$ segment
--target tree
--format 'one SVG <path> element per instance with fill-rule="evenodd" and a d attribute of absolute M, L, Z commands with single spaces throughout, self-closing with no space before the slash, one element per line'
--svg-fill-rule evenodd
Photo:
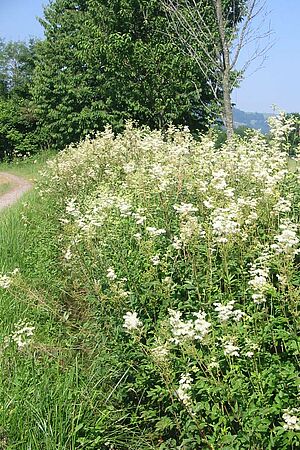
<path fill-rule="evenodd" d="M 32 80 L 34 67 L 35 49 L 35 41 L 32 40 L 27 44 L 23 42 L 5 42 L 0 39 L 0 158 L 7 156 L 11 157 L 13 152 L 22 153 L 30 152 L 37 149 L 36 120 L 29 90 Z"/>
<path fill-rule="evenodd" d="M 118 132 L 122 129 L 126 120 L 130 118 L 154 128 L 161 128 L 171 121 L 176 124 L 188 125 L 192 129 L 203 129 L 207 123 L 208 111 L 203 108 L 201 103 L 207 105 L 212 103 L 213 97 L 206 84 L 206 80 L 196 63 L 188 57 L 180 55 L 176 47 L 165 32 L 169 23 L 159 0 L 116 0 L 112 2 L 105 0 L 55 0 L 45 10 L 45 18 L 41 20 L 45 30 L 45 40 L 38 45 L 33 92 L 39 118 L 39 126 L 46 144 L 60 148 L 102 128 L 108 123 Z"/>
<path fill-rule="evenodd" d="M 222 92 L 222 118 L 227 131 L 228 138 L 233 137 L 233 115 L 231 97 L 231 92 L 246 69 L 253 60 L 264 57 L 270 47 L 270 39 L 271 33 L 269 27 L 262 32 L 257 30 L 262 26 L 253 28 L 254 21 L 261 16 L 263 22 L 266 15 L 266 8 L 264 0 L 161 0 L 167 13 L 173 34 L 180 44 L 182 49 L 192 57 L 208 81 L 211 91 L 218 101 Z M 238 62 L 242 49 L 249 44 L 253 49 L 252 54 L 238 71 Z"/>

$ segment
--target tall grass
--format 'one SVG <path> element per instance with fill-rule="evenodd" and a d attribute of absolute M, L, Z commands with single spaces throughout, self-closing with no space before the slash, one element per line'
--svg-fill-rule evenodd
<path fill-rule="evenodd" d="M 59 267 L 60 254 L 59 243 L 59 224 L 52 220 L 55 215 L 52 201 L 41 200 L 34 189 L 28 193 L 15 205 L 3 211 L 0 216 L 0 264 L 1 272 L 7 274 L 18 268 L 20 272 L 14 276 L 13 286 L 9 289 L 0 289 L 0 340 L 1 344 L 0 387 L 0 448 L 19 449 L 70 449 L 87 448 L 80 444 L 80 436 L 83 426 L 94 426 L 95 416 L 102 411 L 102 405 L 107 395 L 105 387 L 111 377 L 118 373 L 118 363 L 105 356 L 106 338 L 100 338 L 91 307 L 87 302 L 79 304 L 79 299 L 69 295 L 66 290 L 66 281 Z M 29 347 L 19 348 L 10 338 L 16 329 L 22 329 L 21 320 L 28 326 L 34 326 L 34 340 Z M 36 174 L 36 163 L 31 165 L 26 160 L 26 165 L 2 167 L 3 170 L 29 177 Z"/>

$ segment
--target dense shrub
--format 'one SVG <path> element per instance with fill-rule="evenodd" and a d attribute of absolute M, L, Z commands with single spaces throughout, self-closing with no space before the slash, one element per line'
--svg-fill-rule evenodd
<path fill-rule="evenodd" d="M 239 138 L 216 150 L 213 140 L 205 136 L 195 142 L 187 129 L 169 128 L 166 133 L 136 129 L 130 123 L 123 134 L 116 136 L 108 129 L 93 140 L 87 139 L 78 146 L 70 147 L 50 162 L 39 186 L 39 194 L 50 206 L 48 219 L 60 228 L 56 242 L 57 264 L 70 311 L 79 303 L 92 306 L 98 326 L 97 339 L 106 341 L 105 353 L 96 343 L 94 353 L 100 361 L 115 361 L 117 371 L 101 378 L 92 396 L 101 396 L 102 407 L 95 412 L 94 423 L 82 421 L 72 448 L 125 450 L 130 449 L 290 449 L 299 447 L 299 276 L 299 172 L 288 172 L 288 156 L 282 149 L 282 135 L 278 132 L 269 144 L 258 132 L 244 140 Z M 107 393 L 100 389 L 102 383 Z"/>

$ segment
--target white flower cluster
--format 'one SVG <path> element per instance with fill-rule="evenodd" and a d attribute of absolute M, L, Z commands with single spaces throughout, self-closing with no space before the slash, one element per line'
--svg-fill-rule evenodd
<path fill-rule="evenodd" d="M 299 239 L 296 233 L 297 229 L 297 225 L 293 223 L 288 220 L 286 220 L 279 225 L 280 231 L 282 232 L 274 237 L 276 243 L 271 245 L 271 249 L 275 251 L 276 254 L 284 254 L 290 257 L 292 257 L 299 253 L 299 249 L 297 247 L 299 243 Z"/>
<path fill-rule="evenodd" d="M 240 356 L 239 350 L 241 349 L 236 345 L 234 344 L 232 340 L 231 340 L 224 342 L 223 347 L 224 355 L 227 356 Z"/>
<path fill-rule="evenodd" d="M 215 310 L 218 314 L 218 318 L 221 322 L 225 322 L 229 320 L 230 319 L 232 319 L 237 322 L 241 320 L 241 319 L 247 315 L 244 312 L 239 309 L 233 310 L 235 302 L 234 300 L 227 302 L 227 306 L 220 303 L 214 303 L 215 309 Z"/>
<path fill-rule="evenodd" d="M 129 333 L 132 331 L 137 330 L 143 326 L 141 325 L 143 325 L 136 312 L 128 312 L 122 317 L 124 318 L 124 322 L 123 327 L 125 328 L 126 332 L 130 332 Z"/>
<path fill-rule="evenodd" d="M 178 236 L 174 236 L 173 238 L 172 247 L 177 250 L 180 250 L 181 249 L 183 244 L 181 240 Z"/>
<path fill-rule="evenodd" d="M 273 211 L 272 212 L 273 214 L 288 213 L 291 211 L 291 201 L 282 197 L 280 197 L 277 202 L 273 207 Z"/>
<path fill-rule="evenodd" d="M 169 349 L 166 343 L 165 344 L 161 344 L 151 349 L 151 354 L 155 362 L 161 363 L 165 362 L 169 354 Z"/>
<path fill-rule="evenodd" d="M 166 232 L 166 230 L 162 228 L 158 229 L 154 227 L 146 227 L 146 231 L 152 236 L 160 236 L 165 234 Z"/>
<path fill-rule="evenodd" d="M 300 431 L 300 421 L 299 414 L 300 410 L 298 408 L 294 408 L 292 409 L 288 409 L 284 410 L 284 413 L 282 417 L 285 423 L 283 427 L 286 430 Z"/>
<path fill-rule="evenodd" d="M 212 216 L 212 229 L 218 243 L 226 243 L 233 236 L 240 232 L 240 224 L 237 217 L 238 213 L 238 208 L 233 202 L 229 207 L 223 208 L 217 208 L 213 211 Z"/>
<path fill-rule="evenodd" d="M 181 377 L 179 383 L 179 387 L 176 391 L 176 394 L 181 402 L 186 406 L 190 406 L 192 401 L 190 394 L 191 389 L 193 380 L 189 372 L 185 374 L 181 374 Z"/>
<path fill-rule="evenodd" d="M 13 280 L 13 278 L 18 272 L 19 274 L 19 269 L 17 268 L 8 274 L 0 274 L 0 288 L 5 289 L 9 289 Z"/>
<path fill-rule="evenodd" d="M 256 262 L 251 265 L 250 270 L 250 274 L 251 278 L 248 283 L 252 290 L 253 291 L 252 296 L 253 301 L 257 304 L 263 304 L 266 300 L 266 296 L 265 296 L 268 291 L 270 287 L 269 276 L 269 269 L 266 265 L 268 257 L 267 255 L 263 255 L 257 259 Z"/>
<path fill-rule="evenodd" d="M 179 344 L 186 340 L 198 340 L 202 341 L 209 332 L 212 324 L 205 320 L 206 316 L 206 312 L 201 311 L 192 314 L 197 318 L 194 321 L 190 319 L 190 320 L 181 320 L 182 314 L 180 311 L 169 309 L 169 321 L 171 328 L 172 337 L 170 341 L 176 344 Z"/>
<path fill-rule="evenodd" d="M 4 289 L 8 289 L 10 287 L 11 283 L 11 277 L 8 276 L 8 275 L 2 274 L 4 275 L 0 275 L 0 287 Z"/>
<path fill-rule="evenodd" d="M 179 205 L 175 204 L 173 207 L 177 213 L 183 215 L 187 215 L 193 212 L 199 211 L 198 210 L 198 208 L 194 206 L 190 203 L 182 203 Z"/>
<path fill-rule="evenodd" d="M 160 255 L 158 254 L 154 255 L 152 258 L 151 256 L 151 261 L 153 265 L 153 266 L 157 266 L 159 265 L 161 261 L 160 259 Z"/>
<path fill-rule="evenodd" d="M 114 268 L 111 267 L 107 269 L 107 276 L 106 274 L 107 278 L 111 281 L 114 281 L 117 277 L 116 273 L 115 272 Z"/>
<path fill-rule="evenodd" d="M 270 126 L 270 132 L 273 139 L 277 145 L 281 145 L 286 144 L 288 135 L 291 131 L 295 129 L 295 126 L 293 118 L 288 118 L 284 112 L 280 112 L 277 116 L 271 116 L 267 119 Z"/>
<path fill-rule="evenodd" d="M 198 218 L 193 216 L 184 216 L 184 220 L 181 220 L 180 227 L 180 239 L 182 243 L 187 244 L 194 237 L 202 238 L 205 236 L 205 232 L 202 227 L 202 225 L 198 222 Z"/>
<path fill-rule="evenodd" d="M 20 321 L 14 326 L 14 330 L 10 337 L 12 341 L 16 344 L 19 350 L 23 350 L 22 349 L 30 344 L 32 337 L 34 333 L 35 327 L 25 321 Z"/>

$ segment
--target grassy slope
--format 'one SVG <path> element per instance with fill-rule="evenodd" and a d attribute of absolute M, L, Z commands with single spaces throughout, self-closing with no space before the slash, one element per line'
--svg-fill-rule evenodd
<path fill-rule="evenodd" d="M 102 358 L 101 365 L 97 357 L 97 346 L 106 345 L 95 338 L 97 332 L 89 306 L 77 307 L 75 298 L 63 300 L 64 281 L 57 271 L 53 262 L 56 256 L 56 241 L 57 231 L 47 219 L 47 205 L 42 203 L 33 189 L 21 199 L 17 204 L 0 214 L 0 266 L 2 273 L 6 273 L 18 267 L 20 272 L 15 288 L 10 292 L 0 289 L 0 344 L 11 333 L 16 323 L 24 320 L 35 327 L 35 343 L 31 352 L 17 350 L 12 344 L 4 350 L 0 371 L 0 448 L 11 449 L 65 449 L 86 448 L 86 442 L 79 446 L 80 430 L 84 424 L 95 421 L 95 412 L 100 408 L 98 400 L 105 396 L 99 394 L 99 384 L 110 377 L 110 370 Z M 28 161 L 18 165 L 3 164 L 0 169 L 32 179 L 37 175 L 37 169 L 44 164 L 43 157 L 35 163 Z"/>

